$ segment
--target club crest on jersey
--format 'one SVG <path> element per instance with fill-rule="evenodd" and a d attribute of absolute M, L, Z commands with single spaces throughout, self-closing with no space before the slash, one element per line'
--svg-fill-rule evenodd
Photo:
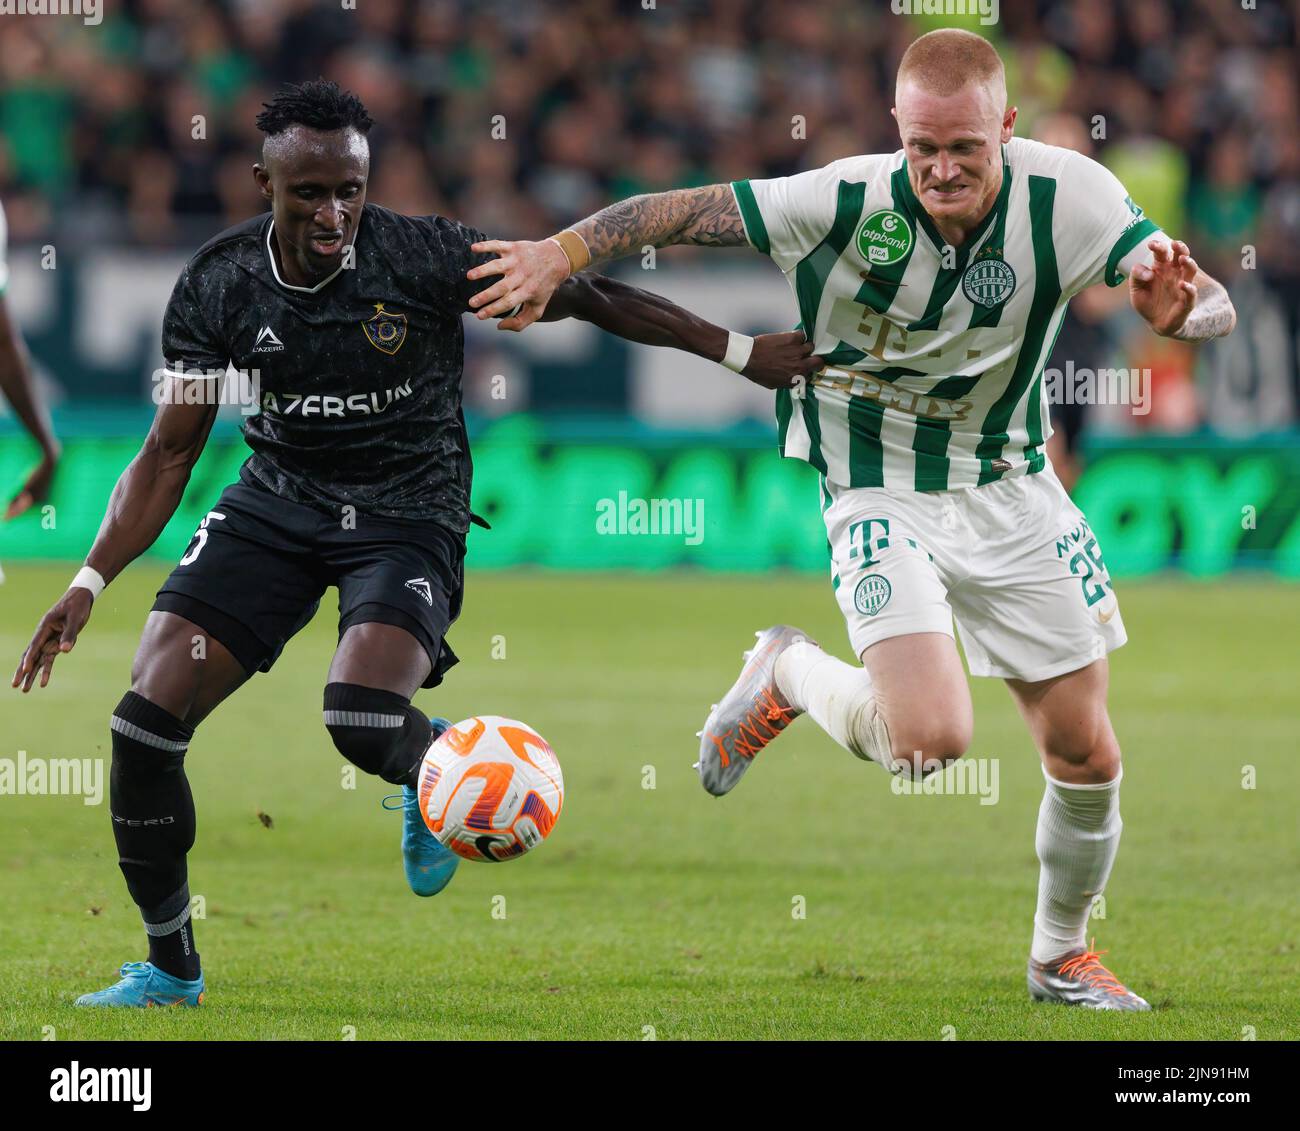
<path fill-rule="evenodd" d="M 975 305 L 991 308 L 1005 302 L 1015 290 L 1016 280 L 1014 271 L 1004 260 L 997 258 L 979 258 L 967 267 L 962 279 L 963 294 Z"/>
<path fill-rule="evenodd" d="M 872 213 L 864 220 L 857 233 L 856 242 L 859 253 L 870 265 L 887 265 L 897 262 L 907 255 L 912 245 L 913 235 L 905 217 L 900 212 L 884 209 Z"/>
<path fill-rule="evenodd" d="M 399 350 L 407 337 L 407 318 L 405 314 L 387 312 L 382 303 L 376 303 L 375 314 L 361 324 L 370 343 L 377 349 L 391 356 Z"/>
<path fill-rule="evenodd" d="M 892 589 L 890 583 L 884 576 L 877 574 L 869 574 L 861 579 L 857 584 L 854 595 L 854 606 L 862 615 L 873 616 L 880 612 L 891 597 Z"/>

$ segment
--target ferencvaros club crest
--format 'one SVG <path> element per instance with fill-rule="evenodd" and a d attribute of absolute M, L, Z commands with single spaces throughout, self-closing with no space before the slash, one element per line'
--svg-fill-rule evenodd
<path fill-rule="evenodd" d="M 1016 288 L 1016 277 L 1012 268 L 1000 256 L 1000 251 L 986 251 L 980 253 L 965 271 L 962 280 L 963 294 L 975 305 L 991 308 L 1008 300 Z"/>

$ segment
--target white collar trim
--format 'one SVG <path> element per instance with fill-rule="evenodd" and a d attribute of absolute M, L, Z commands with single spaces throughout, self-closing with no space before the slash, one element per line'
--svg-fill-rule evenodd
<path fill-rule="evenodd" d="M 275 254 L 271 242 L 271 235 L 274 229 L 273 219 L 268 222 L 266 231 L 265 240 L 266 251 L 273 275 L 278 284 L 288 290 L 302 293 L 313 294 L 318 292 L 335 279 L 344 268 L 346 261 L 346 252 L 339 267 L 331 274 L 313 287 L 303 287 L 289 284 L 282 279 L 278 270 Z M 353 247 L 355 255 L 355 244 L 356 240 L 354 235 Z"/>

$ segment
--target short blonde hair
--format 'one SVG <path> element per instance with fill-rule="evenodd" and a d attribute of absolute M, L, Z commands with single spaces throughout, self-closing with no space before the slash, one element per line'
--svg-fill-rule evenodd
<path fill-rule="evenodd" d="M 924 35 L 914 41 L 904 53 L 898 69 L 896 89 L 901 88 L 905 81 L 912 81 L 928 92 L 946 97 L 957 93 L 971 83 L 992 84 L 1005 103 L 1006 82 L 1003 63 L 995 48 L 985 39 L 974 33 L 958 29 L 940 29 Z"/>

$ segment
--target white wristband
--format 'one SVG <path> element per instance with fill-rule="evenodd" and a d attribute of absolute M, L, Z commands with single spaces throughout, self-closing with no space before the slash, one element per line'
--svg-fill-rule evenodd
<path fill-rule="evenodd" d="M 733 331 L 729 331 L 727 350 L 721 362 L 723 366 L 737 373 L 741 373 L 749 362 L 754 345 L 754 338 Z"/>
<path fill-rule="evenodd" d="M 106 583 L 101 575 L 94 569 L 88 566 L 83 566 L 76 575 L 68 588 L 80 587 L 88 589 L 92 595 L 92 599 L 96 598 L 106 589 Z"/>

